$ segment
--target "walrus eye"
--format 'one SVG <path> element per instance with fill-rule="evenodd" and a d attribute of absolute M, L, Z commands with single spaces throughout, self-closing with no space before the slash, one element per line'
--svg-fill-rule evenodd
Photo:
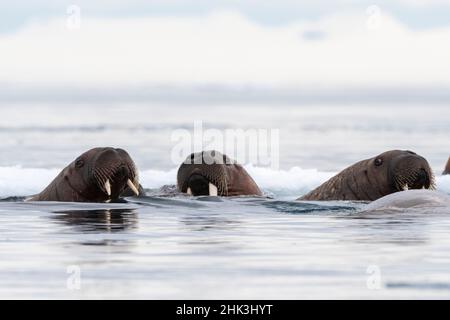
<path fill-rule="evenodd" d="M 383 159 L 381 158 L 377 158 L 375 161 L 375 166 L 381 166 L 383 163 Z"/>
<path fill-rule="evenodd" d="M 85 160 L 80 159 L 76 160 L 75 164 L 76 168 L 80 168 L 84 166 L 84 161 Z"/>

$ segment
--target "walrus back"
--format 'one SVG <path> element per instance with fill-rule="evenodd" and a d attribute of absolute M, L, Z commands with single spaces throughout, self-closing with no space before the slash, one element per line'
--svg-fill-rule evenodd
<path fill-rule="evenodd" d="M 62 183 L 64 183 L 64 173 L 65 169 L 59 173 L 52 181 L 42 192 L 27 199 L 27 201 L 61 201 L 59 192 L 58 191 L 58 186 L 61 186 Z"/>
<path fill-rule="evenodd" d="M 363 198 L 367 198 L 367 200 L 371 200 L 368 195 L 361 195 L 365 187 L 368 187 L 370 183 L 365 175 L 359 170 L 367 165 L 368 160 L 363 160 L 345 169 L 309 193 L 297 199 L 301 201 L 321 201 L 344 200 L 360 200 Z M 355 180 L 359 178 L 359 181 Z"/>
<path fill-rule="evenodd" d="M 348 170 L 348 168 L 330 179 L 318 187 L 307 194 L 296 200 L 313 201 L 339 200 L 337 199 L 342 198 L 338 194 L 342 184 L 342 180 L 345 176 L 345 175 Z"/>

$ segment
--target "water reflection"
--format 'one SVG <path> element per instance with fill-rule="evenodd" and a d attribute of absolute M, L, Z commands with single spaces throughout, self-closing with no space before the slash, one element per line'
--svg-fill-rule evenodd
<path fill-rule="evenodd" d="M 428 227 L 430 216 L 426 214 L 390 212 L 383 213 L 356 213 L 344 216 L 338 216 L 335 218 L 339 219 L 342 229 L 348 230 L 348 233 L 344 234 L 344 241 L 347 237 L 349 241 L 357 241 L 365 243 L 386 243 L 400 245 L 424 245 L 429 241 L 430 235 L 428 231 Z"/>
<path fill-rule="evenodd" d="M 230 254 L 246 249 L 247 243 L 236 242 L 238 235 L 243 236 L 248 232 L 248 225 L 238 217 L 232 214 L 233 218 L 229 218 L 229 212 L 223 212 L 223 215 L 203 212 L 201 215 L 196 215 L 188 214 L 184 215 L 179 218 L 179 234 L 187 234 L 191 236 L 184 238 L 180 241 L 178 241 L 178 245 L 184 248 L 193 254 L 197 255 L 212 254 Z"/>
<path fill-rule="evenodd" d="M 73 210 L 55 211 L 52 218 L 56 220 L 72 227 L 79 232 L 98 232 L 103 233 L 105 232 L 110 233 L 123 231 L 129 229 L 133 229 L 137 228 L 138 220 L 138 216 L 134 209 L 103 209 L 99 210 Z"/>
<path fill-rule="evenodd" d="M 176 207 L 183 207 L 187 209 L 190 208 L 204 208 L 205 206 L 200 203 L 196 201 L 192 201 L 188 196 L 186 199 L 180 198 L 169 198 L 153 196 L 140 196 L 138 197 L 126 198 L 127 203 L 130 203 L 148 207 L 151 207 L 160 209 L 164 209 L 164 208 L 168 209 Z"/>
<path fill-rule="evenodd" d="M 274 201 L 267 201 L 261 202 L 264 206 L 282 213 L 293 214 L 316 214 L 325 213 L 331 214 L 342 213 L 347 214 L 356 211 L 358 206 L 361 206 L 361 204 L 350 202 L 321 202 L 323 203 L 315 202 L 286 201 L 272 200 Z"/>
<path fill-rule="evenodd" d="M 236 228 L 240 225 L 240 222 L 236 220 L 230 219 L 224 216 L 213 215 L 209 216 L 199 216 L 187 215 L 180 219 L 184 226 L 187 231 L 199 231 L 222 230 L 232 230 Z"/>

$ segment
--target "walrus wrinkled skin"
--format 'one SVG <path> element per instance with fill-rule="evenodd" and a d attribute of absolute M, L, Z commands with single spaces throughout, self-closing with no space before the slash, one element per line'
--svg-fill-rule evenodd
<path fill-rule="evenodd" d="M 205 151 L 191 154 L 181 165 L 178 171 L 177 178 L 177 186 L 180 192 L 196 196 L 206 195 L 215 196 L 231 196 L 254 195 L 259 196 L 263 194 L 254 181 L 242 166 L 236 163 L 228 157 L 217 151 L 211 151 Z"/>
<path fill-rule="evenodd" d="M 450 156 L 449 158 L 444 171 L 443 174 L 444 175 L 450 175 Z"/>
<path fill-rule="evenodd" d="M 340 200 L 373 201 L 392 193 L 410 189 L 434 189 L 434 176 L 428 162 L 422 157 L 411 151 L 392 150 L 384 153 L 373 158 L 361 161 L 344 170 L 314 190 L 296 200 L 317 201 Z"/>
<path fill-rule="evenodd" d="M 94 148 L 84 153 L 69 165 L 39 194 L 27 200 L 30 201 L 53 201 L 76 202 L 107 202 L 116 200 L 125 192 L 126 194 L 129 188 L 134 194 L 139 195 L 139 182 L 137 170 L 133 161 L 126 151 L 122 149 L 108 148 Z"/>

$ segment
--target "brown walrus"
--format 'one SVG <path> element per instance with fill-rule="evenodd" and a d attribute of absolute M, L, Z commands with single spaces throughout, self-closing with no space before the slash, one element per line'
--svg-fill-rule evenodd
<path fill-rule="evenodd" d="M 316 201 L 325 200 L 352 200 L 373 201 L 392 193 L 410 189 L 427 189 L 434 188 L 434 176 L 428 162 L 422 157 L 411 151 L 392 150 L 384 153 L 373 158 L 361 161 L 344 170 L 314 190 L 296 200 Z"/>
<path fill-rule="evenodd" d="M 450 173 L 450 156 L 449 158 L 444 171 L 443 174 L 444 175 L 449 175 Z"/>
<path fill-rule="evenodd" d="M 180 192 L 187 193 L 191 195 L 198 196 L 202 195 L 219 196 L 262 195 L 261 191 L 254 181 L 242 166 L 236 163 L 228 157 L 217 151 L 212 150 L 192 154 L 186 158 L 185 162 L 182 163 L 178 171 L 177 178 L 177 186 Z"/>
<path fill-rule="evenodd" d="M 53 201 L 76 202 L 107 202 L 113 200 L 117 200 L 129 188 L 134 194 L 139 195 L 139 182 L 137 170 L 133 161 L 126 151 L 122 149 L 108 148 L 94 148 L 84 153 L 60 172 L 61 173 L 40 193 L 27 200 L 30 201 Z"/>

